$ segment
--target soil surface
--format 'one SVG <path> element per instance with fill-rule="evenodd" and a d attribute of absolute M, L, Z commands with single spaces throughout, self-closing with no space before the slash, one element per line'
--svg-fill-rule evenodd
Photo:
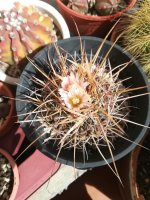
<path fill-rule="evenodd" d="M 0 154 L 0 200 L 9 200 L 10 195 L 12 191 L 14 179 L 13 176 L 13 174 L 11 166 L 8 161 L 4 156 Z"/>

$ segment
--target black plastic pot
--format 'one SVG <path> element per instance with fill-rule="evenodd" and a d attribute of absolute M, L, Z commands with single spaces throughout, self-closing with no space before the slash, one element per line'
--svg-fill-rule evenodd
<path fill-rule="evenodd" d="M 130 142 L 123 139 L 119 138 L 114 142 L 114 147 L 115 147 L 113 151 L 114 159 L 117 160 L 121 158 L 130 152 L 141 140 L 146 132 L 147 128 L 131 124 L 128 124 L 126 131 L 126 137 L 135 143 Z M 33 123 L 21 123 L 21 125 L 26 134 L 27 138 L 32 142 L 33 140 L 37 140 L 34 144 L 38 149 L 46 155 L 54 159 L 55 159 L 58 152 L 58 148 L 54 144 L 52 140 L 43 145 L 43 138 L 47 136 L 37 139 L 43 132 L 38 121 Z M 137 98 L 130 99 L 130 104 L 132 110 L 130 114 L 130 119 L 138 123 L 148 126 L 150 117 L 150 104 L 149 106 L 150 99 L 150 95 L 144 95 Z M 120 78 L 123 79 L 128 77 L 132 77 L 123 83 L 127 86 L 125 87 L 131 86 L 133 87 L 147 86 L 148 82 L 146 77 L 137 61 L 133 59 L 133 62 L 120 73 Z M 17 88 L 17 94 L 16 92 L 17 99 L 24 98 L 24 94 L 32 96 L 30 89 L 34 90 L 34 85 L 30 78 L 32 76 L 37 76 L 43 79 L 43 78 L 31 63 L 29 62 L 25 68 L 20 78 L 20 82 Z M 97 151 L 94 151 L 89 154 L 88 160 L 84 163 L 83 160 L 82 152 L 78 151 L 76 153 L 76 168 L 87 168 L 105 165 L 106 163 Z M 34 58 L 34 62 L 44 70 L 48 75 L 49 69 L 47 64 L 48 60 L 48 55 L 52 59 L 54 64 L 57 62 L 57 55 L 55 49 L 52 44 L 52 46 L 48 46 L 40 51 Z M 132 57 L 129 53 L 125 53 L 121 47 L 115 45 L 111 51 L 109 57 L 112 67 L 122 64 L 129 61 Z M 73 55 L 75 52 L 80 56 L 80 42 L 79 37 L 73 37 L 68 39 L 62 40 L 57 43 L 59 47 L 63 48 L 67 52 Z M 87 54 L 92 52 L 94 54 L 97 50 L 103 39 L 92 37 L 81 37 L 84 43 Z M 30 102 L 17 100 L 16 105 L 18 116 L 20 121 L 23 121 L 26 117 L 26 115 L 21 115 L 32 111 L 35 108 Z M 73 150 L 63 149 L 60 154 L 58 160 L 60 162 L 69 165 L 73 165 L 74 161 Z M 112 44 L 112 43 L 106 40 L 98 57 L 103 57 L 108 51 Z M 101 149 L 105 157 L 110 164 L 112 160 L 109 152 L 107 147 Z M 149 92 L 149 89 L 146 87 L 144 89 L 135 91 L 128 95 L 135 95 Z M 30 116 L 30 120 L 34 117 L 34 114 Z"/>

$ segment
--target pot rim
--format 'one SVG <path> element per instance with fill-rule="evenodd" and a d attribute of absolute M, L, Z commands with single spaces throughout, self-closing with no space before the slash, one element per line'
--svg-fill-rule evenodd
<path fill-rule="evenodd" d="M 142 146 L 149 133 L 149 130 L 148 130 L 145 135 L 141 142 L 140 141 L 140 145 L 137 146 L 131 153 L 129 159 L 130 157 L 129 162 L 129 181 L 130 193 L 132 197 L 132 199 L 143 200 L 145 200 L 144 195 L 140 193 L 137 182 L 137 175 L 138 165 L 138 161 L 140 153 L 143 148 L 143 146 Z"/>

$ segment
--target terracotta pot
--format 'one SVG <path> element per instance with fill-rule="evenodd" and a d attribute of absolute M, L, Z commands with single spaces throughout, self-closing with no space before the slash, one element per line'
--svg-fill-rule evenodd
<path fill-rule="evenodd" d="M 9 101 L 10 107 L 9 113 L 8 115 L 0 127 L 0 137 L 1 137 L 8 133 L 9 131 L 12 127 L 16 119 L 15 117 L 16 115 L 15 108 L 15 104 L 14 97 L 9 86 L 4 83 L 0 82 L 0 95 L 2 95 L 11 98 L 7 101 Z"/>
<path fill-rule="evenodd" d="M 15 197 L 17 193 L 19 185 L 19 174 L 17 165 L 12 157 L 4 150 L 0 148 L 0 154 L 2 154 L 9 162 L 11 166 L 13 171 L 14 181 L 12 191 L 10 195 L 9 200 L 15 200 Z"/>
<path fill-rule="evenodd" d="M 7 10 L 9 11 L 13 6 L 14 2 L 19 2 L 24 5 L 27 6 L 32 5 L 30 6 L 35 6 L 37 8 L 42 12 L 46 13 L 53 18 L 54 22 L 60 31 L 63 39 L 68 38 L 70 37 L 70 33 L 67 25 L 63 17 L 62 16 L 54 7 L 47 3 L 39 0 L 40 1 L 34 0 L 25 0 L 27 1 L 21 0 L 6 0 L 5 3 L 6 4 L 1 4 L 0 10 Z M 14 85 L 16 85 L 17 82 L 18 84 L 19 78 L 15 78 L 11 76 L 6 74 L 1 68 L 0 71 L 0 80 L 7 83 Z"/>
<path fill-rule="evenodd" d="M 123 200 L 145 200 L 144 196 L 141 194 L 139 188 L 137 180 L 137 176 L 138 172 L 137 173 L 138 167 L 138 165 L 140 153 L 142 149 L 142 147 L 140 146 L 136 146 L 136 148 L 129 154 L 125 157 L 124 158 L 120 163 L 119 173 L 122 181 L 123 186 L 123 188 L 121 184 L 119 184 L 119 188 L 122 195 Z M 147 132 L 142 140 L 143 141 L 139 144 L 142 144 L 149 132 L 147 130 Z"/>
<path fill-rule="evenodd" d="M 133 200 L 146 200 L 146 195 L 144 198 L 144 196 L 140 190 L 140 187 L 141 185 L 138 179 L 139 174 L 141 169 L 140 166 L 140 164 L 144 164 L 140 161 L 143 156 L 143 153 L 145 153 L 141 151 L 145 150 L 141 147 L 143 146 L 137 146 L 132 152 L 130 155 L 129 170 L 129 178 L 131 198 Z M 147 144 L 146 146 L 147 146 L 149 142 L 149 138 L 148 138 L 150 133 L 149 130 L 148 130 L 141 142 L 140 144 L 144 146 Z M 144 155 L 147 156 L 149 152 L 148 152 Z"/>
<path fill-rule="evenodd" d="M 91 35 L 95 36 L 104 37 L 110 29 L 116 20 L 117 19 L 124 13 L 126 12 L 134 6 L 136 2 L 136 0 L 127 0 L 126 2 L 128 3 L 127 7 L 118 12 L 117 13 L 105 16 L 89 16 L 82 14 L 76 12 L 66 6 L 62 1 L 63 0 L 56 0 L 57 5 L 61 13 L 65 19 L 71 32 L 75 35 L 79 35 L 78 34 L 75 24 L 76 23 L 79 30 L 80 35 Z"/>
<path fill-rule="evenodd" d="M 128 23 L 126 23 L 126 22 L 128 18 L 127 16 L 123 16 L 121 19 L 116 25 L 111 34 L 110 40 L 113 42 L 116 42 L 117 39 L 117 43 L 121 45 L 122 47 L 122 39 L 121 34 L 123 31 L 124 30 L 125 30 L 128 25 Z"/>
<path fill-rule="evenodd" d="M 132 152 L 130 156 L 129 169 L 129 183 L 131 198 L 133 200 L 145 200 L 144 196 L 140 194 L 137 184 L 136 177 L 137 179 L 137 172 L 138 158 L 140 153 L 141 147 L 139 146 L 137 146 Z"/>

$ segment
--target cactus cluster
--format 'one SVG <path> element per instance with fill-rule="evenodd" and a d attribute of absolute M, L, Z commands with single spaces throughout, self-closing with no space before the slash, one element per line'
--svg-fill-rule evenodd
<path fill-rule="evenodd" d="M 33 52 L 37 49 L 43 46 L 52 42 L 55 42 L 57 39 L 56 29 L 53 20 L 48 14 L 42 13 L 39 9 L 32 6 L 27 6 L 23 5 L 18 2 L 15 2 L 13 7 L 10 11 L 4 10 L 0 11 L 0 60 L 5 63 L 6 63 L 11 66 L 19 66 L 19 62 L 29 54 Z"/>
<path fill-rule="evenodd" d="M 64 4 L 65 2 L 69 8 L 73 9 L 73 10 L 82 14 L 99 15 L 107 15 L 115 13 L 119 11 L 125 7 L 126 6 L 126 2 L 123 0 L 68 0 L 66 3 L 66 0 L 64 0 Z"/>

